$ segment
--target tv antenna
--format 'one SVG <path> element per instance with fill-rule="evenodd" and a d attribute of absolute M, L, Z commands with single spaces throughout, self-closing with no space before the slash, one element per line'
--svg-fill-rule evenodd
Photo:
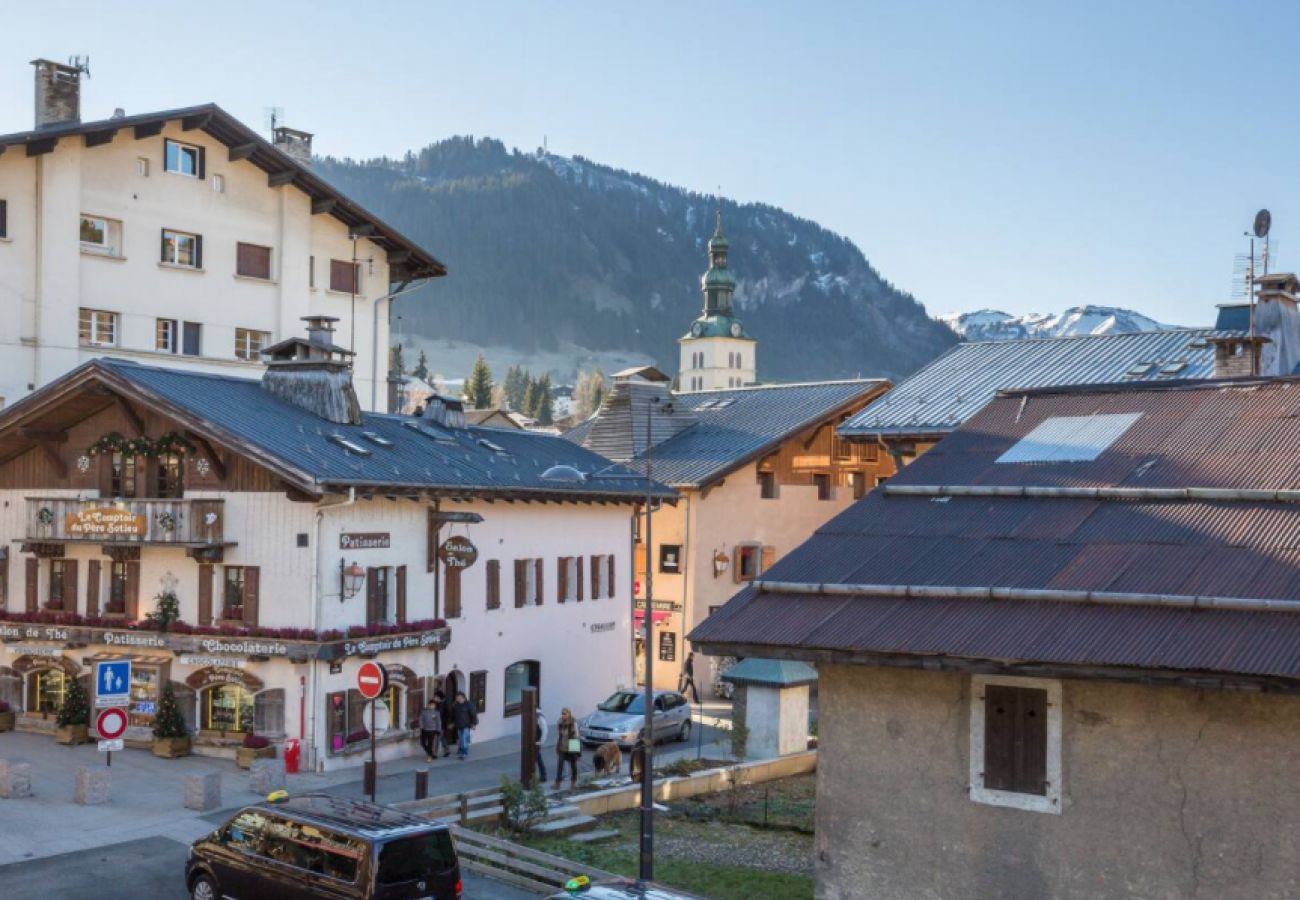
<path fill-rule="evenodd" d="M 284 108 L 279 106 L 269 106 L 264 108 L 264 116 L 265 126 L 274 138 L 276 128 L 283 123 L 285 116 Z"/>
<path fill-rule="evenodd" d="M 82 75 L 89 78 L 90 74 L 89 56 L 78 54 L 69 58 L 68 65 Z"/>

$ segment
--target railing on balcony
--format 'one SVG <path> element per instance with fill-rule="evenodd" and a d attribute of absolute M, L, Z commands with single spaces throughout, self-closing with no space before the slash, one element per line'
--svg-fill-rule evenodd
<path fill-rule="evenodd" d="M 26 497 L 26 538 L 30 541 L 46 542 L 83 541 L 100 543 L 161 544 L 196 546 L 223 545 L 224 499 L 91 499 Z"/>

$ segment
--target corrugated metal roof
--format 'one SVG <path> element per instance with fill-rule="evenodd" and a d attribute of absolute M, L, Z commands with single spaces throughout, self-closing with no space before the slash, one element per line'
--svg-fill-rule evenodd
<path fill-rule="evenodd" d="M 672 416 L 656 415 L 654 425 L 653 474 L 656 480 L 678 487 L 699 487 L 707 484 L 816 423 L 889 385 L 883 378 L 762 386 L 674 394 L 672 398 L 675 410 Z M 566 434 L 565 438 L 610 455 L 611 459 L 630 462 L 644 460 L 645 401 L 633 409 L 604 406 L 599 414 Z M 675 434 L 664 421 L 681 416 L 687 427 Z M 618 416 L 617 429 L 624 437 L 606 434 L 611 416 Z"/>
<path fill-rule="evenodd" d="M 1300 461 L 1295 450 L 1261 452 L 1261 446 L 1300 448 L 1300 378 L 1035 391 L 1002 396 L 879 489 L 826 524 L 763 576 L 773 582 L 1083 591 L 1297 601 L 1297 613 L 1176 608 L 1152 602 L 1127 606 L 1039 601 L 923 598 L 743 592 L 689 635 L 693 642 L 977 658 L 1039 663 L 1118 666 L 1300 678 L 1300 503 L 1242 498 L 1202 499 L 980 496 L 894 494 L 893 486 L 1006 485 L 1040 487 L 1300 489 Z M 1050 418 L 1094 413 L 1139 415 L 1132 425 L 1092 461 L 999 464 L 998 457 Z"/>
<path fill-rule="evenodd" d="M 218 432 L 252 445 L 321 486 L 358 486 L 476 491 L 529 492 L 557 495 L 598 495 L 629 498 L 645 495 L 645 480 L 623 468 L 611 469 L 607 459 L 558 437 L 525 431 L 474 427 L 443 428 L 429 421 L 408 416 L 363 413 L 361 425 L 338 425 L 265 392 L 257 380 L 141 365 L 121 360 L 97 359 L 81 369 L 99 367 L 143 390 L 150 396 L 187 412 Z M 543 480 L 541 474 L 554 465 L 568 465 L 588 474 L 605 470 L 601 477 L 576 484 Z M 672 497 L 673 492 L 659 484 L 656 493 Z M 39 402 L 41 390 L 21 402 Z"/>
<path fill-rule="evenodd" d="M 1124 382 L 1209 379 L 1213 376 L 1214 349 L 1206 339 L 1227 333 L 1204 329 L 1178 329 L 1162 331 L 959 344 L 908 378 L 846 422 L 839 431 L 846 435 L 909 435 L 946 434 L 971 417 L 993 399 L 998 390 Z M 1187 364 L 1174 375 L 1162 374 L 1162 367 L 1178 360 Z M 1151 367 L 1133 375 L 1143 363 Z"/>

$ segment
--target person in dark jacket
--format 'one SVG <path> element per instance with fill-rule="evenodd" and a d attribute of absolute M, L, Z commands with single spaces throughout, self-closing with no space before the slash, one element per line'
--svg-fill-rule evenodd
<path fill-rule="evenodd" d="M 567 762 L 571 770 L 570 788 L 576 788 L 578 764 L 581 754 L 581 745 L 578 738 L 577 723 L 568 707 L 563 710 L 555 726 L 557 737 L 556 749 L 557 753 L 557 768 L 554 788 L 559 789 L 563 780 L 564 769 Z"/>
<path fill-rule="evenodd" d="M 420 713 L 419 719 L 420 739 L 421 744 L 426 753 L 427 761 L 432 762 L 439 755 L 442 748 L 442 716 L 436 695 Z"/>
<path fill-rule="evenodd" d="M 544 759 L 544 744 L 550 731 L 544 712 L 539 708 L 536 712 L 536 731 L 535 736 L 536 750 L 535 755 L 540 782 L 544 784 L 547 779 L 547 774 Z"/>
<path fill-rule="evenodd" d="M 693 651 L 688 654 L 684 664 L 682 674 L 679 680 L 679 692 L 685 694 L 688 686 L 694 702 L 697 706 L 700 703 L 694 675 Z"/>
<path fill-rule="evenodd" d="M 478 725 L 477 712 L 473 704 L 469 702 L 463 692 L 457 692 L 452 711 L 452 721 L 457 733 L 458 751 L 458 757 L 462 760 L 466 759 L 468 755 L 471 741 L 471 730 Z"/>

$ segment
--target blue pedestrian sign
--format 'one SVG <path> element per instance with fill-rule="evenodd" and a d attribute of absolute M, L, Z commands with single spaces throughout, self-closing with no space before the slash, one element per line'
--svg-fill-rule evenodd
<path fill-rule="evenodd" d="M 129 702 L 131 677 L 131 660 L 118 660 L 96 662 L 95 683 L 95 707 L 126 706 Z"/>

